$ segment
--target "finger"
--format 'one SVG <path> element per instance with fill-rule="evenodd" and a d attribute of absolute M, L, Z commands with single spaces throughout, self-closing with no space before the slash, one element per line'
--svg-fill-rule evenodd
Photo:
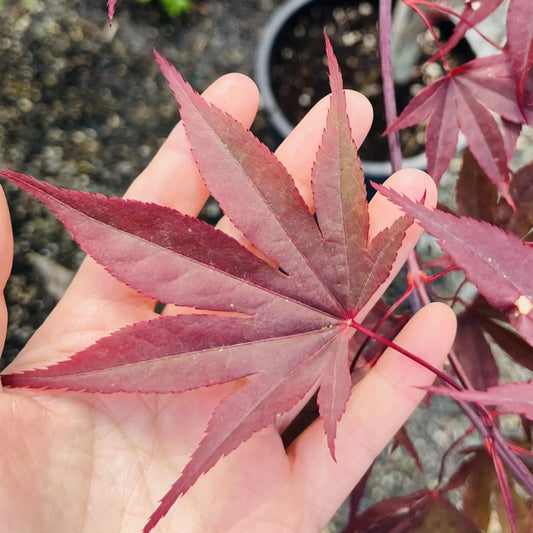
<path fill-rule="evenodd" d="M 336 462 L 330 456 L 321 418 L 313 423 L 288 449 L 289 456 L 293 458 L 293 473 L 303 494 L 304 512 L 307 521 L 302 531 L 310 531 L 326 524 L 376 457 L 407 419 L 426 393 L 416 387 L 428 385 L 433 381 L 434 375 L 426 369 L 391 349 L 387 349 L 381 359 L 365 378 L 354 387 L 345 412 L 338 426 L 335 444 Z M 414 316 L 394 341 L 398 344 L 436 367 L 440 368 L 451 346 L 455 334 L 456 320 L 452 310 L 443 304 L 435 303 L 427 306 Z"/>
<path fill-rule="evenodd" d="M 435 183 L 427 173 L 414 169 L 404 169 L 395 173 L 385 182 L 384 186 L 395 190 L 414 201 L 420 201 L 423 197 L 425 206 L 432 208 L 436 206 L 438 193 Z M 423 232 L 422 226 L 414 222 L 407 231 L 387 279 L 382 284 L 357 315 L 357 319 L 361 321 L 377 302 L 398 273 L 417 243 Z M 369 205 L 369 239 L 371 240 L 380 232 L 391 225 L 404 214 L 398 207 L 378 193 L 376 193 Z"/>
<path fill-rule="evenodd" d="M 276 155 L 292 176 L 302 196 L 308 205 L 313 206 L 311 187 L 311 171 L 322 137 L 326 122 L 326 118 L 329 105 L 329 96 L 320 100 L 294 129 L 284 142 L 277 148 Z M 364 96 L 357 92 L 350 90 L 345 90 L 347 114 L 350 120 L 352 135 L 357 147 L 361 145 L 369 130 L 372 122 L 373 114 L 372 106 Z"/>
<path fill-rule="evenodd" d="M 3 294 L 3 290 L 5 286 L 11 270 L 13 257 L 13 239 L 11 227 L 11 221 L 6 199 L 2 189 L 0 187 L 0 289 L 1 293 L 0 298 L 0 341 L 3 347 L 7 328 L 7 324 L 8 318 L 7 313 L 7 309 Z"/>

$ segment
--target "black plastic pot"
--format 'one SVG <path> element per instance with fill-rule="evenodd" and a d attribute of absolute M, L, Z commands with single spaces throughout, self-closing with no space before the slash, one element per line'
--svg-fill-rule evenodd
<path fill-rule="evenodd" d="M 256 55 L 255 78 L 261 94 L 263 107 L 272 126 L 280 140 L 284 139 L 307 110 L 322 97 L 329 93 L 323 32 L 325 26 L 342 69 L 345 87 L 358 90 L 370 98 L 375 113 L 374 124 L 367 140 L 359 149 L 366 177 L 380 182 L 390 175 L 391 169 L 386 141 L 381 135 L 385 128 L 377 32 L 377 21 L 379 0 L 290 0 L 274 12 L 263 32 Z M 426 169 L 427 164 L 424 147 L 424 128 L 413 128 L 402 131 L 403 167 Z M 414 94 L 425 86 L 427 75 L 416 65 L 410 70 L 416 75 L 407 82 L 396 84 L 397 105 L 400 110 L 405 107 Z M 468 43 L 463 40 L 456 58 L 457 63 L 463 63 L 475 57 Z M 440 32 L 445 35 L 453 32 L 453 23 L 443 19 L 438 25 Z M 433 54 L 431 50 L 423 50 L 420 57 L 422 63 Z M 410 154 L 408 149 L 415 139 L 418 153 Z M 295 107 L 303 102 L 305 106 L 295 114 Z M 407 37 L 412 41 L 418 39 L 415 33 Z M 297 79 L 296 74 L 300 70 L 304 73 L 301 79 Z M 277 69 L 286 68 L 287 72 L 279 75 Z"/>

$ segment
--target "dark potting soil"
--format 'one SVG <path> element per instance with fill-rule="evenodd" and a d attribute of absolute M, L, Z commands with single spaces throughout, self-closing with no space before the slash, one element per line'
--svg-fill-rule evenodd
<path fill-rule="evenodd" d="M 296 125 L 315 103 L 330 92 L 328 80 L 323 32 L 325 28 L 331 41 L 342 71 L 345 88 L 354 89 L 364 94 L 370 101 L 374 109 L 374 122 L 367 138 L 359 150 L 362 159 L 370 161 L 389 160 L 387 139 L 381 136 L 386 127 L 382 88 L 378 27 L 378 0 L 358 2 L 351 0 L 313 0 L 291 16 L 283 26 L 273 47 L 270 68 L 272 79 L 272 89 L 280 107 L 290 122 Z M 423 64 L 438 50 L 429 32 L 425 31 L 418 36 L 408 35 L 408 40 L 417 39 L 421 46 L 420 58 L 412 70 L 412 76 L 409 82 L 395 84 L 397 109 L 401 111 L 416 94 L 432 81 L 445 74 L 439 63 Z M 410 157 L 423 152 L 425 127 L 423 125 L 402 130 L 400 134 L 403 157 Z M 463 39 L 447 60 L 452 67 L 474 58 L 474 54 L 467 42 Z M 442 38 L 450 37 L 454 25 L 448 20 L 440 19 L 435 24 Z"/>

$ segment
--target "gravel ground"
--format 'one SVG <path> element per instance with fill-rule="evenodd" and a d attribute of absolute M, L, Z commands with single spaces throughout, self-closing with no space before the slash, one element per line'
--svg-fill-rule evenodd
<path fill-rule="evenodd" d="M 175 64 L 197 89 L 202 90 L 221 74 L 232 71 L 251 74 L 256 40 L 270 13 L 282 0 L 215 0 L 195 1 L 193 13 L 174 21 L 167 20 L 152 3 L 142 5 L 132 0 L 119 0 L 114 26 L 110 29 L 107 23 L 105 0 L 57 0 L 46 2 L 39 0 L 6 0 L 0 19 L 0 166 L 37 176 L 59 186 L 114 195 L 121 195 L 133 178 L 144 168 L 173 126 L 177 118 L 176 105 L 155 65 L 151 50 L 154 45 Z M 15 234 L 15 256 L 13 272 L 6 291 L 10 322 L 3 361 L 12 359 L 53 308 L 83 256 L 57 221 L 39 203 L 6 185 Z M 433 484 L 443 450 L 463 431 L 466 421 L 451 401 L 438 400 L 430 411 L 420 408 L 408 425 L 428 472 L 425 478 L 416 473 L 413 461 L 403 453 L 396 452 L 374 471 L 367 495 L 367 503 L 392 495 L 406 494 L 426 483 Z M 260 112 L 253 129 L 271 148 L 274 142 Z M 520 155 L 526 160 L 531 160 L 531 136 L 521 143 Z M 444 181 L 453 186 L 453 171 Z M 343 518 L 339 518 L 329 530 L 334 531 Z"/>

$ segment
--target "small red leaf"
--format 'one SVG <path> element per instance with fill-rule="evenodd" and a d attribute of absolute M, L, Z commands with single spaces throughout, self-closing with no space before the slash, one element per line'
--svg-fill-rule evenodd
<path fill-rule="evenodd" d="M 515 123 L 523 121 L 522 114 L 514 99 L 514 83 L 509 71 L 509 66 L 506 56 L 500 55 L 471 61 L 449 72 L 446 77 L 439 79 L 415 96 L 392 125 L 387 129 L 387 133 L 420 123 L 429 117 L 426 133 L 426 138 L 428 161 L 428 172 L 438 184 L 455 152 L 459 128 L 464 133 L 472 153 L 509 204 L 513 207 L 513 201 L 509 193 L 509 172 L 507 164 L 508 159 L 504 140 L 499 128 L 489 109 L 501 113 L 504 118 Z"/>
<path fill-rule="evenodd" d="M 108 14 L 109 24 L 111 25 L 114 15 L 115 11 L 115 7 L 117 0 L 108 0 L 107 2 L 108 10 Z"/>

